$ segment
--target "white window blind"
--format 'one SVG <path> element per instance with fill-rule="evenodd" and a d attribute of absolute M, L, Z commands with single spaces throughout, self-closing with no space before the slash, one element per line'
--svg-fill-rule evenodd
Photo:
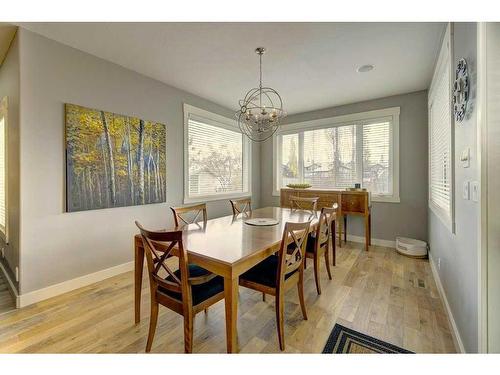
<path fill-rule="evenodd" d="M 0 109 L 0 231 L 3 236 L 4 240 L 7 241 L 6 234 L 7 213 L 6 210 L 6 141 L 5 137 L 6 133 L 6 110 L 7 112 L 6 98 L 1 100 Z"/>
<path fill-rule="evenodd" d="M 452 128 L 451 105 L 451 87 L 450 64 L 449 31 L 447 31 L 431 86 L 429 98 L 429 204 L 431 208 L 448 226 L 452 226 Z"/>
<path fill-rule="evenodd" d="M 378 122 L 364 125 L 362 129 L 363 135 L 363 186 L 369 190 L 375 192 L 380 195 L 391 195 L 393 187 L 391 181 L 391 171 L 390 167 L 392 163 L 391 158 L 391 141 L 390 122 Z"/>
<path fill-rule="evenodd" d="M 186 138 L 187 150 L 186 154 L 187 162 L 187 182 L 185 200 L 201 200 L 212 197 L 229 196 L 237 196 L 248 192 L 248 179 L 247 154 L 248 148 L 239 129 L 213 119 L 202 117 L 188 112 L 186 118 Z"/>
<path fill-rule="evenodd" d="M 277 136 L 277 150 L 275 154 L 277 159 L 277 190 L 291 183 L 309 183 L 313 188 L 326 189 L 339 189 L 351 187 L 358 183 L 371 192 L 375 199 L 391 201 L 398 201 L 398 181 L 394 174 L 394 156 L 397 140 L 393 132 L 395 116 L 399 117 L 399 110 L 392 116 L 387 116 L 380 118 L 367 118 L 345 124 L 328 125 L 328 119 L 321 120 L 319 124 L 312 123 L 294 124 L 298 131 L 286 130 L 286 125 L 282 126 L 285 132 Z"/>

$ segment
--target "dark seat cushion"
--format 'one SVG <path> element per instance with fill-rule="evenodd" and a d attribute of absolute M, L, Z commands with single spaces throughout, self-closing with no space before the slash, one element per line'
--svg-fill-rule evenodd
<path fill-rule="evenodd" d="M 197 305 L 211 297 L 223 291 L 224 289 L 224 284 L 222 276 L 217 276 L 205 283 L 191 286 L 192 290 L 192 299 L 193 305 Z M 190 277 L 197 277 L 206 275 L 211 273 L 207 270 L 194 264 L 189 264 L 188 267 Z M 182 297 L 181 293 L 170 291 L 160 286 L 159 291 L 180 301 L 182 301 Z M 180 270 L 177 270 L 173 273 L 181 280 Z M 173 282 L 173 277 L 169 276 L 165 279 Z"/>
<path fill-rule="evenodd" d="M 275 255 L 272 255 L 261 262 L 240 276 L 241 279 L 253 282 L 270 287 L 276 288 L 276 280 L 278 269 L 279 261 L 279 257 Z M 286 280 L 287 279 L 294 274 L 298 270 L 296 270 L 284 276 Z"/>

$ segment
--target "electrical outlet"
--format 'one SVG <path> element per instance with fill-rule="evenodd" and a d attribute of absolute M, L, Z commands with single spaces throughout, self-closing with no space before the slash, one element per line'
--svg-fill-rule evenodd
<path fill-rule="evenodd" d="M 17 266 L 15 269 L 15 278 L 16 282 L 19 282 L 19 269 Z"/>
<path fill-rule="evenodd" d="M 440 270 L 441 264 L 441 258 L 438 258 L 437 263 L 438 270 Z"/>

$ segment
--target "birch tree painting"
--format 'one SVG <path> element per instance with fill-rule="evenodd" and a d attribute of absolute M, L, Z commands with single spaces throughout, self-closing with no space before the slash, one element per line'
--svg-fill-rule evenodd
<path fill-rule="evenodd" d="M 68 212 L 165 202 L 166 198 L 166 126 L 162 124 L 71 104 L 66 104 L 66 199 Z"/>

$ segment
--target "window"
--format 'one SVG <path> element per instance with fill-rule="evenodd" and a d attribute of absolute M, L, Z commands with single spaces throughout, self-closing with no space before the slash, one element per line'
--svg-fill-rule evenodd
<path fill-rule="evenodd" d="M 185 203 L 229 198 L 250 195 L 250 143 L 242 134 L 237 126 L 235 121 L 185 104 L 184 108 L 185 166 Z"/>
<path fill-rule="evenodd" d="M 275 183 L 274 192 L 279 195 L 279 189 L 291 183 L 309 183 L 313 188 L 326 189 L 341 189 L 353 186 L 357 183 L 371 192 L 373 200 L 392 202 L 399 202 L 398 158 L 399 144 L 399 107 L 392 108 L 312 121 L 308 122 L 283 125 L 275 139 L 275 160 L 274 177 Z"/>
<path fill-rule="evenodd" d="M 453 172 L 452 129 L 451 87 L 450 50 L 450 31 L 448 26 L 445 36 L 430 88 L 428 105 L 429 119 L 429 206 L 433 211 L 445 224 L 449 229 L 453 231 L 453 181 L 452 176 Z"/>
<path fill-rule="evenodd" d="M 0 102 L 0 234 L 6 243 L 8 242 L 7 235 L 7 217 L 6 184 L 7 180 L 6 175 L 7 168 L 6 161 L 6 143 L 7 121 L 7 99 L 5 96 Z"/>

